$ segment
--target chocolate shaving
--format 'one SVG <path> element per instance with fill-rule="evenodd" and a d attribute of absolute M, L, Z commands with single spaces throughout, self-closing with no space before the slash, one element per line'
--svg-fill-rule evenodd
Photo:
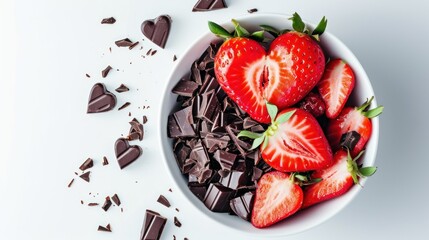
<path fill-rule="evenodd" d="M 119 93 L 125 92 L 130 90 L 129 89 L 126 85 L 122 84 L 117 88 L 114 90 L 117 91 Z"/>
<path fill-rule="evenodd" d="M 111 232 L 111 227 L 109 223 L 106 227 L 99 225 L 98 227 L 98 231 L 109 232 Z"/>
<path fill-rule="evenodd" d="M 112 199 L 112 200 L 115 204 L 116 206 L 120 206 L 121 204 L 121 202 L 117 194 L 114 194 L 111 199 Z"/>
<path fill-rule="evenodd" d="M 129 46 L 129 50 L 131 50 L 139 44 L 139 41 L 137 41 L 133 43 Z"/>
<path fill-rule="evenodd" d="M 109 196 L 108 195 L 105 199 L 105 201 L 102 207 L 103 210 L 106 211 L 111 207 L 112 203 L 112 202 Z"/>
<path fill-rule="evenodd" d="M 87 182 L 90 182 L 90 175 L 91 171 L 87 171 L 89 172 L 83 173 L 82 175 L 78 176 Z"/>
<path fill-rule="evenodd" d="M 174 222 L 175 226 L 180 227 L 183 225 L 181 223 L 176 216 L 174 218 Z"/>
<path fill-rule="evenodd" d="M 119 106 L 118 111 L 123 109 L 129 106 L 130 105 L 132 104 L 129 102 L 127 102 L 125 103 L 120 107 Z"/>
<path fill-rule="evenodd" d="M 108 17 L 110 18 L 106 18 L 102 19 L 101 24 L 114 24 L 116 21 L 117 20 L 113 17 Z"/>
<path fill-rule="evenodd" d="M 112 68 L 109 64 L 103 71 L 102 69 L 102 77 L 105 78 L 106 78 L 108 74 Z"/>
<path fill-rule="evenodd" d="M 98 203 L 88 203 L 88 206 L 98 206 L 100 204 Z"/>
<path fill-rule="evenodd" d="M 84 171 L 92 167 L 93 167 L 93 159 L 89 158 L 87 158 L 82 164 L 79 168 L 81 171 Z"/>
<path fill-rule="evenodd" d="M 102 165 L 104 166 L 109 164 L 107 157 L 104 156 L 103 159 Z"/>
<path fill-rule="evenodd" d="M 160 195 L 157 201 L 159 203 L 169 208 L 171 205 L 167 199 L 164 197 L 166 196 Z"/>
<path fill-rule="evenodd" d="M 115 41 L 116 46 L 121 47 L 129 47 L 133 45 L 133 43 L 130 39 L 126 38 L 124 39 L 123 39 Z"/>
<path fill-rule="evenodd" d="M 147 116 L 145 114 L 143 117 L 143 124 L 146 124 L 148 120 Z"/>
<path fill-rule="evenodd" d="M 74 181 L 74 178 L 69 182 L 68 187 L 69 189 L 71 187 Z"/>
<path fill-rule="evenodd" d="M 258 11 L 258 9 L 256 8 L 251 8 L 253 9 L 248 9 L 247 12 L 249 13 L 253 13 Z"/>
<path fill-rule="evenodd" d="M 92 77 L 88 74 L 86 74 L 84 75 L 88 78 Z"/>

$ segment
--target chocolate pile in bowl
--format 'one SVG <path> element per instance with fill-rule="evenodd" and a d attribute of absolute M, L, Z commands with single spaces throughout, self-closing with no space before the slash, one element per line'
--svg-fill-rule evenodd
<path fill-rule="evenodd" d="M 251 143 L 236 137 L 241 130 L 248 130 L 254 132 L 263 132 L 266 127 L 253 120 L 230 99 L 219 85 L 214 73 L 214 57 L 220 45 L 219 43 L 212 43 L 192 65 L 190 71 L 190 75 L 179 80 L 172 92 L 178 95 L 176 107 L 168 117 L 168 137 L 173 138 L 173 151 L 180 171 L 188 180 L 188 186 L 191 192 L 204 203 L 207 208 L 214 212 L 225 212 L 237 215 L 245 220 L 249 221 L 252 208 L 252 203 L 257 181 L 264 173 L 271 171 L 271 167 L 261 160 L 259 149 L 251 150 Z"/>

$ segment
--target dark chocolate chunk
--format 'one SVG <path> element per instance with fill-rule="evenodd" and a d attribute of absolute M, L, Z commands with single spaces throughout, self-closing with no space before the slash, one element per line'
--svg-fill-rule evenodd
<path fill-rule="evenodd" d="M 169 34 L 171 23 L 171 18 L 167 15 L 162 15 L 154 19 L 147 20 L 142 23 L 141 28 L 142 33 L 150 40 L 162 48 L 164 48 Z"/>
<path fill-rule="evenodd" d="M 85 171 L 85 170 L 90 168 L 93 167 L 93 160 L 91 158 L 87 158 L 82 164 L 79 168 L 81 171 Z"/>
<path fill-rule="evenodd" d="M 74 181 L 74 178 L 69 182 L 68 187 L 70 188 L 72 185 Z"/>
<path fill-rule="evenodd" d="M 235 192 L 231 189 L 215 183 L 211 183 L 209 186 L 203 201 L 206 207 L 212 211 L 215 212 L 229 212 L 230 210 L 230 206 L 229 202 L 232 197 L 234 196 Z"/>
<path fill-rule="evenodd" d="M 190 106 L 181 110 L 180 110 L 169 116 L 168 121 L 168 131 L 169 137 L 173 138 L 180 137 L 192 137 L 196 135 L 196 133 L 190 122 L 192 117 L 192 107 Z"/>
<path fill-rule="evenodd" d="M 158 213 L 147 209 L 146 212 L 143 227 L 142 227 L 140 239 L 143 240 L 159 240 L 162 234 L 164 227 L 166 223 L 167 219 L 162 216 Z"/>
<path fill-rule="evenodd" d="M 100 83 L 96 83 L 92 88 L 90 94 L 88 104 L 87 113 L 96 113 L 108 111 L 114 108 L 116 104 L 116 97 L 111 92 L 107 91 L 107 90 L 104 84 Z"/>
<path fill-rule="evenodd" d="M 348 149 L 351 151 L 353 150 L 360 139 L 361 137 L 359 133 L 355 131 L 351 131 L 344 133 L 341 137 L 340 142 L 340 146 Z"/>
<path fill-rule="evenodd" d="M 225 127 L 225 128 L 228 134 L 232 140 L 234 142 L 235 146 L 242 156 L 245 157 L 247 153 L 246 151 L 250 149 L 251 147 L 252 146 L 248 143 L 243 141 L 238 138 L 237 137 L 238 133 L 237 129 L 235 129 L 230 125 L 229 125 Z"/>
<path fill-rule="evenodd" d="M 217 150 L 214 154 L 213 156 L 216 161 L 218 161 L 222 168 L 222 169 L 231 170 L 232 166 L 233 166 L 236 159 L 237 155 L 232 153 L 221 150 Z"/>
<path fill-rule="evenodd" d="M 157 201 L 159 203 L 169 208 L 171 205 L 167 199 L 164 197 L 166 196 L 160 195 Z"/>
<path fill-rule="evenodd" d="M 107 77 L 108 74 L 112 68 L 109 64 L 104 70 L 103 69 L 101 73 L 103 78 Z"/>
<path fill-rule="evenodd" d="M 227 8 L 227 6 L 224 0 L 198 0 L 198 1 L 194 6 L 192 11 L 194 12 L 201 11 L 208 11 L 220 9 L 225 8 Z"/>
<path fill-rule="evenodd" d="M 258 11 L 258 9 L 257 8 L 254 8 L 246 10 L 249 12 L 247 13 L 253 13 Z"/>
<path fill-rule="evenodd" d="M 99 225 L 98 227 L 98 231 L 111 232 L 111 227 L 109 223 L 106 227 Z"/>
<path fill-rule="evenodd" d="M 142 151 L 140 147 L 136 145 L 132 145 L 130 146 L 127 140 L 122 138 L 119 138 L 115 143 L 115 152 L 117 159 L 119 165 L 122 170 L 124 168 L 133 162 L 141 155 Z"/>
<path fill-rule="evenodd" d="M 90 175 L 91 171 L 87 171 L 89 172 L 84 173 L 79 176 L 81 178 L 87 182 L 90 182 Z"/>
<path fill-rule="evenodd" d="M 110 18 L 106 18 L 102 19 L 101 24 L 114 24 L 116 21 L 117 20 L 113 17 L 108 17 Z"/>
<path fill-rule="evenodd" d="M 180 227 L 183 225 L 181 223 L 176 216 L 174 218 L 174 222 L 175 226 Z"/>
<path fill-rule="evenodd" d="M 132 104 L 129 102 L 127 102 L 125 103 L 120 107 L 119 106 L 118 111 L 123 109 L 129 106 L 130 105 Z"/>
<path fill-rule="evenodd" d="M 111 207 L 112 203 L 112 202 L 109 196 L 108 195 L 105 199 L 105 201 L 102 207 L 103 210 L 106 211 Z"/>
<path fill-rule="evenodd" d="M 254 193 L 252 192 L 248 192 L 243 195 L 239 197 L 231 199 L 230 202 L 230 206 L 233 212 L 238 216 L 243 219 L 247 221 L 250 221 L 251 213 L 253 206 Z"/>
<path fill-rule="evenodd" d="M 103 159 L 102 165 L 104 166 L 109 164 L 107 157 L 104 156 Z"/>
<path fill-rule="evenodd" d="M 207 188 L 205 184 L 201 184 L 197 182 L 189 182 L 188 185 L 188 187 L 193 194 L 199 199 L 202 201 L 203 201 L 207 191 Z"/>
<path fill-rule="evenodd" d="M 119 93 L 125 92 L 130 90 L 129 89 L 126 85 L 122 84 L 117 88 L 114 90 L 117 91 Z"/>
<path fill-rule="evenodd" d="M 236 189 L 240 187 L 246 186 L 247 182 L 247 179 L 246 172 L 242 171 L 234 171 L 236 170 L 229 172 L 229 174 L 221 179 L 219 182 L 224 186 L 232 189 Z"/>
<path fill-rule="evenodd" d="M 172 90 L 172 92 L 179 95 L 188 97 L 192 97 L 198 87 L 198 84 L 193 81 L 183 79 L 181 80 L 180 80 Z"/>
<path fill-rule="evenodd" d="M 139 44 L 139 41 L 137 41 L 133 43 L 129 46 L 129 50 L 131 50 Z"/>
<path fill-rule="evenodd" d="M 253 171 L 251 180 L 254 181 L 258 181 L 262 175 L 263 173 L 264 172 L 260 169 L 256 167 L 253 167 Z"/>
<path fill-rule="evenodd" d="M 129 47 L 134 44 L 133 43 L 130 39 L 126 38 L 123 39 L 115 41 L 115 44 L 119 47 Z"/>
<path fill-rule="evenodd" d="M 100 204 L 98 203 L 88 203 L 88 206 L 98 206 Z"/>
<path fill-rule="evenodd" d="M 141 141 L 143 140 L 144 134 L 144 129 L 143 124 L 142 124 L 135 118 L 130 122 L 129 122 L 131 126 L 128 137 L 129 140 L 133 140 L 138 139 Z"/>
<path fill-rule="evenodd" d="M 115 206 L 120 206 L 121 204 L 121 202 L 117 194 L 114 194 L 111 199 L 112 199 L 112 201 L 117 205 Z"/>

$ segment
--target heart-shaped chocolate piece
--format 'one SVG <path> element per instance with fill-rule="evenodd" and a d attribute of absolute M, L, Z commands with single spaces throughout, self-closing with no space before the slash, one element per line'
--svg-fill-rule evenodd
<path fill-rule="evenodd" d="M 87 113 L 96 113 L 108 111 L 114 108 L 116 104 L 116 99 L 115 95 L 114 95 L 106 89 L 105 85 L 101 83 L 96 83 L 92 88 L 90 93 L 87 111 Z"/>
<path fill-rule="evenodd" d="M 115 143 L 115 152 L 120 168 L 122 169 L 124 168 L 133 162 L 141 155 L 142 151 L 142 150 L 139 146 L 135 145 L 129 145 L 129 142 L 125 139 L 123 138 L 119 138 Z"/>
<path fill-rule="evenodd" d="M 171 23 L 171 18 L 167 15 L 162 15 L 155 18 L 157 19 L 152 19 L 144 21 L 141 26 L 141 30 L 144 35 L 145 36 L 153 42 L 162 48 L 164 48 L 169 34 Z"/>

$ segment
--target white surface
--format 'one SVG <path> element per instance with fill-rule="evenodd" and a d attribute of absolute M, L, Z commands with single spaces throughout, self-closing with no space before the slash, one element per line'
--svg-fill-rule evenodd
<path fill-rule="evenodd" d="M 153 209 L 172 219 L 175 214 L 183 223 L 182 229 L 176 227 L 169 221 L 161 239 L 172 239 L 173 234 L 180 239 L 218 239 L 221 232 L 225 239 L 243 239 L 242 235 L 228 235 L 228 229 L 219 230 L 207 236 L 205 230 L 217 228 L 204 222 L 206 217 L 199 215 L 177 191 L 168 192 L 172 185 L 163 165 L 156 135 L 159 126 L 156 115 L 161 99 L 161 91 L 174 64 L 172 60 L 174 54 L 180 57 L 192 41 L 206 31 L 207 19 L 222 22 L 234 17 L 247 14 L 247 9 L 257 7 L 259 11 L 290 14 L 296 11 L 306 20 L 316 22 L 324 15 L 329 19 L 328 30 L 350 47 L 366 70 L 372 82 L 379 104 L 385 105 L 385 111 L 380 118 L 380 136 L 377 160 L 378 172 L 368 180 L 364 190 L 343 211 L 327 222 L 311 230 L 286 238 L 294 240 L 317 238 L 322 239 L 424 239 L 429 233 L 429 196 L 426 177 L 429 163 L 425 149 L 429 132 L 426 123 L 429 116 L 427 106 L 429 102 L 427 57 L 429 53 L 427 24 L 429 4 L 424 1 L 375 1 L 366 0 L 350 2 L 338 1 L 226 0 L 229 9 L 203 13 L 191 13 L 195 0 L 177 1 L 168 0 L 148 1 L 139 0 L 132 1 L 70 0 L 58 1 L 50 0 L 5 2 L 1 0 L 1 36 L 0 41 L 1 102 L 0 213 L 0 239 L 138 239 L 145 209 Z M 148 116 L 144 141 L 139 143 L 144 149 L 143 157 L 121 172 L 114 160 L 113 142 L 128 131 L 129 111 L 136 117 Z M 114 47 L 114 41 L 126 37 L 134 41 L 143 39 L 139 26 L 143 20 L 156 17 L 161 14 L 169 14 L 174 20 L 165 51 L 144 40 L 142 50 L 136 48 L 131 51 Z M 128 100 L 133 103 L 128 109 L 95 115 L 85 114 L 89 89 L 97 81 L 104 82 L 111 91 L 124 82 L 131 88 L 130 92 L 118 94 L 118 107 Z M 96 207 L 81 206 L 80 200 L 102 202 L 105 196 L 118 193 L 123 203 L 124 213 L 114 206 L 107 213 Z M 90 184 L 75 177 L 74 172 L 88 156 L 96 160 Z M 155 202 L 159 194 L 164 194 L 171 202 L 174 208 L 168 209 Z M 109 64 L 121 70 L 112 72 L 103 80 L 99 72 Z M 113 233 L 101 233 L 96 231 L 97 226 L 112 223 Z M 118 20 L 114 25 L 100 25 L 100 19 L 113 16 Z M 158 50 L 154 56 L 142 58 L 151 47 Z M 111 165 L 101 167 L 101 159 L 106 154 Z M 76 180 L 71 188 L 66 187 L 72 177 Z M 91 74 L 91 79 L 86 79 L 85 73 Z"/>

